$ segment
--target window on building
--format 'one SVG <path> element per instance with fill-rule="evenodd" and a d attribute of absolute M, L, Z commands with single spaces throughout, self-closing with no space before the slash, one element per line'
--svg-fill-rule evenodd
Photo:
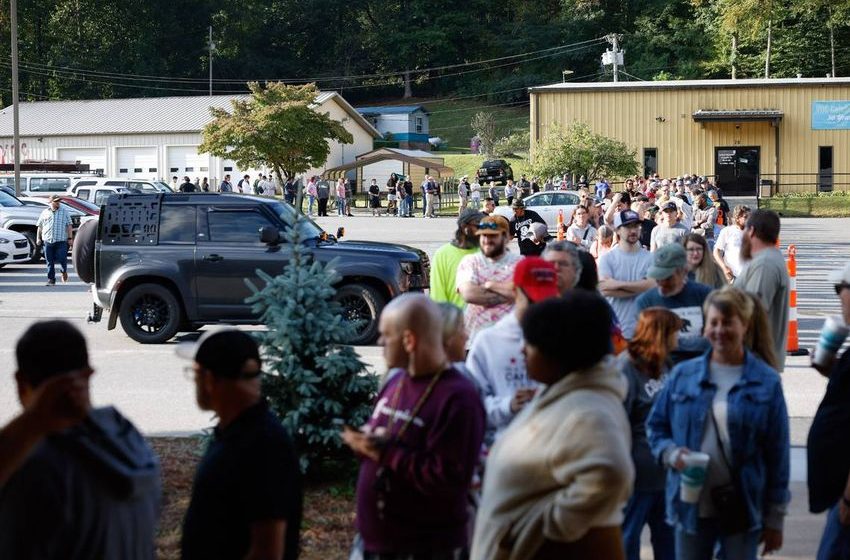
<path fill-rule="evenodd" d="M 644 177 L 648 178 L 658 171 L 657 154 L 657 148 L 643 148 Z"/>
<path fill-rule="evenodd" d="M 141 168 L 134 168 L 134 173 L 140 173 L 144 170 Z"/>
<path fill-rule="evenodd" d="M 231 166 L 225 166 L 224 169 L 225 172 L 231 172 L 233 171 L 233 167 Z"/>
<path fill-rule="evenodd" d="M 201 167 L 198 169 L 202 172 L 206 172 L 208 171 L 208 167 Z"/>
<path fill-rule="evenodd" d="M 187 206 L 163 205 L 160 214 L 159 243 L 193 243 L 195 240 L 196 224 L 196 206 Z"/>
<path fill-rule="evenodd" d="M 832 191 L 834 186 L 833 179 L 833 146 L 819 146 L 819 163 L 818 190 L 821 192 L 828 192 Z"/>
<path fill-rule="evenodd" d="M 175 173 L 179 172 L 179 168 L 177 167 L 171 167 L 170 170 L 170 172 Z"/>
<path fill-rule="evenodd" d="M 119 171 L 119 173 L 128 173 L 128 168 L 120 168 Z"/>
<path fill-rule="evenodd" d="M 416 132 L 418 133 L 422 133 L 423 131 L 423 118 L 421 117 L 416 117 Z"/>
<path fill-rule="evenodd" d="M 155 173 L 157 172 L 157 168 L 149 168 L 149 173 Z"/>
<path fill-rule="evenodd" d="M 192 172 L 194 171 L 194 167 L 186 167 L 185 170 L 187 172 Z"/>
<path fill-rule="evenodd" d="M 218 242 L 259 243 L 259 230 L 264 227 L 273 225 L 266 217 L 255 211 L 248 212 L 242 211 L 212 211 L 207 214 L 209 227 L 209 241 Z"/>

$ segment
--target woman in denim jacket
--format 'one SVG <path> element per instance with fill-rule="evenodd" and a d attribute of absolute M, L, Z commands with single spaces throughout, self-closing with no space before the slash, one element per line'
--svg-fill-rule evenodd
<path fill-rule="evenodd" d="M 680 560 L 710 560 L 718 542 L 727 559 L 743 560 L 756 559 L 759 542 L 764 542 L 764 553 L 781 549 L 783 520 L 789 500 L 789 459 L 790 451 L 788 418 L 780 379 L 775 370 L 745 348 L 744 338 L 753 310 L 752 301 L 740 290 L 729 287 L 711 292 L 705 303 L 705 335 L 713 348 L 705 355 L 680 363 L 658 397 L 647 421 L 648 438 L 653 454 L 668 470 L 666 485 L 666 521 L 675 527 L 676 558 Z M 707 476 L 697 504 L 683 502 L 680 497 L 680 472 L 686 467 L 682 457 L 693 451 L 702 451 L 710 456 Z"/>

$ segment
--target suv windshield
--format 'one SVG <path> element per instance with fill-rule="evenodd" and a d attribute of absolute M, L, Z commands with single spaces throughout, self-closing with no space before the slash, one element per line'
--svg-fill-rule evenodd
<path fill-rule="evenodd" d="M 300 236 L 301 240 L 318 238 L 323 230 L 314 222 L 302 214 L 298 220 L 299 227 L 298 232 Z M 292 226 L 296 223 L 296 212 L 293 206 L 279 202 L 274 202 L 269 204 L 274 213 L 287 225 Z"/>
<path fill-rule="evenodd" d="M 25 205 L 14 197 L 0 190 L 0 206 L 5 207 L 17 207 Z"/>
<path fill-rule="evenodd" d="M 165 182 L 159 181 L 155 181 L 154 184 L 156 186 L 157 190 L 161 192 L 172 193 L 174 192 L 172 188 L 167 184 Z"/>

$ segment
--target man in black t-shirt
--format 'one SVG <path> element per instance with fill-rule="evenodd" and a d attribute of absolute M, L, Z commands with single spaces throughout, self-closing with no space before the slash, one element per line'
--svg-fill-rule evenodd
<path fill-rule="evenodd" d="M 298 459 L 290 436 L 267 406 L 260 393 L 260 376 L 261 361 L 256 343 L 249 335 L 236 329 L 229 328 L 207 332 L 194 344 L 180 345 L 178 354 L 193 361 L 197 401 L 201 409 L 214 411 L 220 420 L 195 476 L 190 504 L 183 523 L 182 556 L 183 560 L 236 559 L 255 557 L 296 560 L 299 552 L 299 536 L 302 507 L 302 485 Z"/>
<path fill-rule="evenodd" d="M 510 221 L 510 236 L 520 240 L 533 236 L 530 229 L 531 223 L 540 223 L 545 225 L 546 223 L 539 214 L 531 210 L 526 209 L 524 202 L 518 199 L 513 201 L 512 206 L 514 216 Z"/>
<path fill-rule="evenodd" d="M 850 351 L 845 351 L 838 362 L 812 364 L 818 371 L 829 378 L 825 395 L 815 415 L 809 433 L 807 442 L 809 506 L 810 512 L 817 513 L 829 510 L 817 557 L 846 560 L 850 549 L 850 429 Z M 829 277 L 841 302 L 843 323 L 850 323 L 850 263 L 842 269 L 832 272 Z M 840 345 L 843 337 L 822 333 L 821 340 L 834 338 L 829 341 Z"/>

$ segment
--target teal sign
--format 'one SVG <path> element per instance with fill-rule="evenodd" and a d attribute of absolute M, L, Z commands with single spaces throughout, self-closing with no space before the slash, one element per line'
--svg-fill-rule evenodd
<path fill-rule="evenodd" d="M 811 128 L 814 130 L 850 130 L 850 101 L 816 101 L 812 103 Z"/>

